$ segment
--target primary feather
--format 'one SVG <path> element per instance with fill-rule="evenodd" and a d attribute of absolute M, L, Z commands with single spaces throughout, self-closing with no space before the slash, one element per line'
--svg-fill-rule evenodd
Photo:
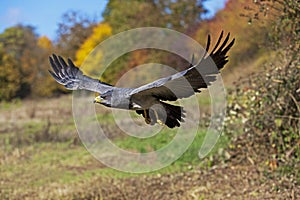
<path fill-rule="evenodd" d="M 227 53 L 234 43 L 236 39 L 233 39 L 228 43 L 230 36 L 229 32 L 222 43 L 223 31 L 222 31 L 218 40 L 212 51 L 208 53 L 210 48 L 211 40 L 209 34 L 207 42 L 206 51 L 204 55 L 198 63 L 193 66 L 193 59 L 188 69 L 182 71 L 168 77 L 162 78 L 137 88 L 121 88 L 115 87 L 88 76 L 84 75 L 80 69 L 74 65 L 72 61 L 68 58 L 67 64 L 63 58 L 54 54 L 49 59 L 53 71 L 49 70 L 50 75 L 59 83 L 63 85 L 68 89 L 73 90 L 81 89 L 101 93 L 95 98 L 95 102 L 110 107 L 124 109 L 134 110 L 145 118 L 146 123 L 150 124 L 161 123 L 166 124 L 169 128 L 179 127 L 185 115 L 182 107 L 169 104 L 162 101 L 175 101 L 180 98 L 187 98 L 204 88 L 206 88 L 214 82 L 219 72 L 225 65 L 228 61 Z"/>

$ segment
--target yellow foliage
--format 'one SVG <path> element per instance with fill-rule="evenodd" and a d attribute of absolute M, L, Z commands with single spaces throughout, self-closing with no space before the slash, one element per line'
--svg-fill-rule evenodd
<path fill-rule="evenodd" d="M 86 58 L 91 51 L 100 43 L 107 38 L 112 35 L 112 29 L 109 24 L 105 23 L 99 23 L 93 30 L 93 32 L 91 36 L 84 42 L 76 53 L 76 62 L 75 62 L 77 66 L 80 66 Z"/>
<path fill-rule="evenodd" d="M 51 40 L 47 37 L 45 36 L 41 36 L 43 37 L 38 38 L 38 43 L 37 43 L 39 47 L 40 47 L 47 50 L 51 50 L 53 47 Z"/>

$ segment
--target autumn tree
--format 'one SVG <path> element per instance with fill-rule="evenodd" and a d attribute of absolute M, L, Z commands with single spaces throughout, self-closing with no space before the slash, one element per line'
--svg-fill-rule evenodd
<path fill-rule="evenodd" d="M 105 22 L 109 23 L 113 29 L 113 33 L 117 33 L 134 28 L 148 26 L 163 26 L 162 15 L 159 10 L 157 6 L 149 1 L 140 1 L 134 0 L 124 1 L 114 0 L 110 0 L 107 5 L 105 10 L 103 14 Z"/>
<path fill-rule="evenodd" d="M 5 52 L 1 55 L 5 57 L 2 60 L 4 63 L 6 60 L 5 58 L 6 55 L 10 57 L 7 61 L 11 62 L 11 58 L 17 65 L 2 65 L 15 69 L 8 69 L 11 71 L 18 71 L 19 77 L 14 77 L 19 79 L 19 86 L 17 91 L 16 89 L 16 94 L 11 96 L 26 97 L 31 93 L 31 86 L 36 76 L 37 72 L 37 62 L 36 58 L 38 54 L 37 40 L 37 36 L 34 32 L 34 28 L 30 26 L 25 26 L 20 25 L 6 29 L 0 36 L 1 46 L 3 52 Z"/>
<path fill-rule="evenodd" d="M 217 13 L 214 18 L 200 23 L 195 28 L 193 36 L 201 44 L 205 45 L 208 33 L 212 36 L 213 41 L 214 43 L 217 38 L 223 29 L 226 32 L 230 32 L 236 39 L 235 45 L 230 52 L 230 61 L 227 68 L 225 68 L 225 72 L 232 69 L 240 64 L 240 63 L 251 62 L 266 52 L 266 48 L 264 48 L 268 39 L 268 28 L 269 26 L 267 21 L 265 24 L 250 24 L 248 18 L 241 17 L 241 15 L 245 14 L 245 7 L 249 6 L 254 0 L 231 0 L 226 3 L 225 8 Z"/>
<path fill-rule="evenodd" d="M 295 59 L 299 58 L 300 40 L 299 30 L 300 18 L 300 1 L 288 0 L 279 0 L 277 1 L 255 1 L 247 7 L 245 8 L 247 13 L 244 16 L 248 18 L 250 23 L 262 23 L 268 21 L 268 19 L 271 19 L 271 26 L 269 30 L 269 36 L 270 46 L 275 49 L 284 48 L 288 51 L 294 53 Z"/>
<path fill-rule="evenodd" d="M 96 24 L 95 20 L 91 19 L 87 16 L 79 12 L 74 11 L 70 11 L 62 15 L 62 20 L 58 25 L 58 31 L 57 29 L 58 38 L 56 42 L 57 44 L 57 52 L 61 55 L 65 57 L 69 57 L 73 59 L 75 59 L 76 55 L 76 52 L 84 42 L 92 33 L 93 29 Z"/>
<path fill-rule="evenodd" d="M 16 97 L 17 92 L 20 88 L 20 73 L 17 68 L 17 64 L 13 58 L 13 57 L 3 51 L 3 49 L 0 49 L 0 100 L 9 100 L 12 98 Z"/>
<path fill-rule="evenodd" d="M 54 47 L 51 41 L 46 36 L 38 37 L 35 33 L 33 27 L 20 25 L 6 29 L 0 36 L 0 66 L 1 88 L 0 100 L 9 100 L 16 97 L 21 98 L 32 96 L 52 96 L 54 93 L 64 91 L 61 86 L 58 86 L 48 73 L 49 66 L 48 59 L 52 52 Z"/>
<path fill-rule="evenodd" d="M 164 25 L 165 27 L 174 29 L 182 32 L 186 32 L 189 28 L 195 25 L 199 22 L 201 21 L 201 14 L 205 13 L 206 11 L 202 5 L 203 1 L 201 0 L 157 0 L 152 2 L 159 8 L 159 10 L 163 13 L 163 17 Z"/>
<path fill-rule="evenodd" d="M 202 1 L 196 0 L 146 0 L 132 0 L 126 1 L 110 0 L 103 14 L 104 21 L 111 25 L 113 34 L 128 30 L 133 28 L 154 26 L 156 27 L 169 28 L 183 32 L 187 32 L 187 30 L 201 20 L 200 16 L 205 11 L 202 5 Z M 120 57 L 115 61 L 111 65 L 103 75 L 105 79 L 112 81 L 117 79 L 125 72 L 134 67 L 133 63 L 140 64 L 144 64 L 139 61 L 151 62 L 151 58 L 156 58 L 157 63 L 162 63 L 173 66 L 182 64 L 182 62 L 177 62 L 182 59 L 170 59 L 170 54 L 166 54 L 165 52 L 157 50 L 156 51 L 150 50 L 136 50 Z"/>
<path fill-rule="evenodd" d="M 110 36 L 111 36 L 112 32 L 112 28 L 106 23 L 99 23 L 98 25 L 93 28 L 93 32 L 92 33 L 84 42 L 80 47 L 76 53 L 76 64 L 80 66 L 86 58 L 88 55 L 97 45 Z M 101 59 L 101 55 L 99 55 L 98 59 Z M 94 70 L 90 69 L 89 72 L 93 71 Z"/>
<path fill-rule="evenodd" d="M 37 71 L 36 77 L 33 83 L 32 84 L 33 89 L 32 90 L 32 96 L 45 97 L 49 97 L 54 95 L 58 93 L 65 92 L 65 91 L 64 87 L 58 84 L 56 84 L 55 80 L 49 75 L 48 71 L 49 67 L 49 63 L 48 59 L 49 55 L 53 52 L 54 46 L 49 38 L 45 36 L 41 36 L 43 37 L 39 37 L 37 41 L 37 45 L 39 49 L 39 55 L 36 56 L 37 62 L 37 67 L 38 73 Z"/>
<path fill-rule="evenodd" d="M 176 30 L 185 32 L 188 27 L 194 24 L 200 20 L 200 15 L 205 11 L 203 8 L 202 1 L 196 0 L 152 0 L 148 1 L 144 0 L 134 0 L 124 1 L 114 0 L 110 0 L 103 14 L 105 21 L 109 23 L 112 27 L 114 33 L 116 33 L 133 28 L 142 27 L 153 26 L 171 28 Z"/>

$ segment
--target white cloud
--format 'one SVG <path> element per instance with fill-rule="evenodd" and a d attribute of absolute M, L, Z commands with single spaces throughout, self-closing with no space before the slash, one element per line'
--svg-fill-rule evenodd
<path fill-rule="evenodd" d="M 5 14 L 0 17 L 1 24 L 2 23 L 3 23 L 8 26 L 13 25 L 14 25 L 23 21 L 24 19 L 23 13 L 22 13 L 20 8 L 9 8 L 5 13 Z"/>
<path fill-rule="evenodd" d="M 10 8 L 7 12 L 6 17 L 9 23 L 13 23 L 13 24 L 17 23 L 21 21 L 22 15 L 21 10 L 18 8 Z"/>

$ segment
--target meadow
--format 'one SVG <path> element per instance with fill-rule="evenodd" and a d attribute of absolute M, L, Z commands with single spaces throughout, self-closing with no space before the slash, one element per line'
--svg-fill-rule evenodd
<path fill-rule="evenodd" d="M 136 174 L 121 172 L 110 168 L 104 165 L 93 157 L 86 149 L 79 139 L 72 114 L 72 95 L 68 95 L 57 98 L 21 101 L 17 100 L 9 103 L 1 103 L 0 139 L 1 149 L 0 157 L 1 163 L 1 195 L 5 197 L 17 197 L 36 196 L 40 199 L 41 195 L 47 196 L 64 195 L 69 193 L 60 192 L 61 188 L 70 187 L 70 191 L 75 190 L 76 186 L 82 182 L 89 182 L 98 177 L 114 179 L 136 176 Z M 103 128 L 110 139 L 121 148 L 135 152 L 143 153 L 157 150 L 170 142 L 177 132 L 166 127 L 158 134 L 148 139 L 141 139 L 120 134 L 120 130 L 116 129 L 114 120 L 112 114 L 105 108 L 100 105 L 97 117 L 106 127 Z M 176 161 L 169 166 L 160 170 L 146 174 L 146 176 L 151 176 L 159 174 L 167 174 L 188 171 L 196 167 L 206 167 L 210 165 L 209 160 L 201 162 L 197 155 L 201 144 L 205 135 L 205 124 L 202 129 L 200 128 L 193 142 L 185 153 Z M 210 157 L 222 149 L 227 144 L 229 140 L 226 136 L 222 136 Z M 209 105 L 209 100 L 203 99 L 202 103 Z M 47 191 L 44 195 L 42 191 Z"/>

